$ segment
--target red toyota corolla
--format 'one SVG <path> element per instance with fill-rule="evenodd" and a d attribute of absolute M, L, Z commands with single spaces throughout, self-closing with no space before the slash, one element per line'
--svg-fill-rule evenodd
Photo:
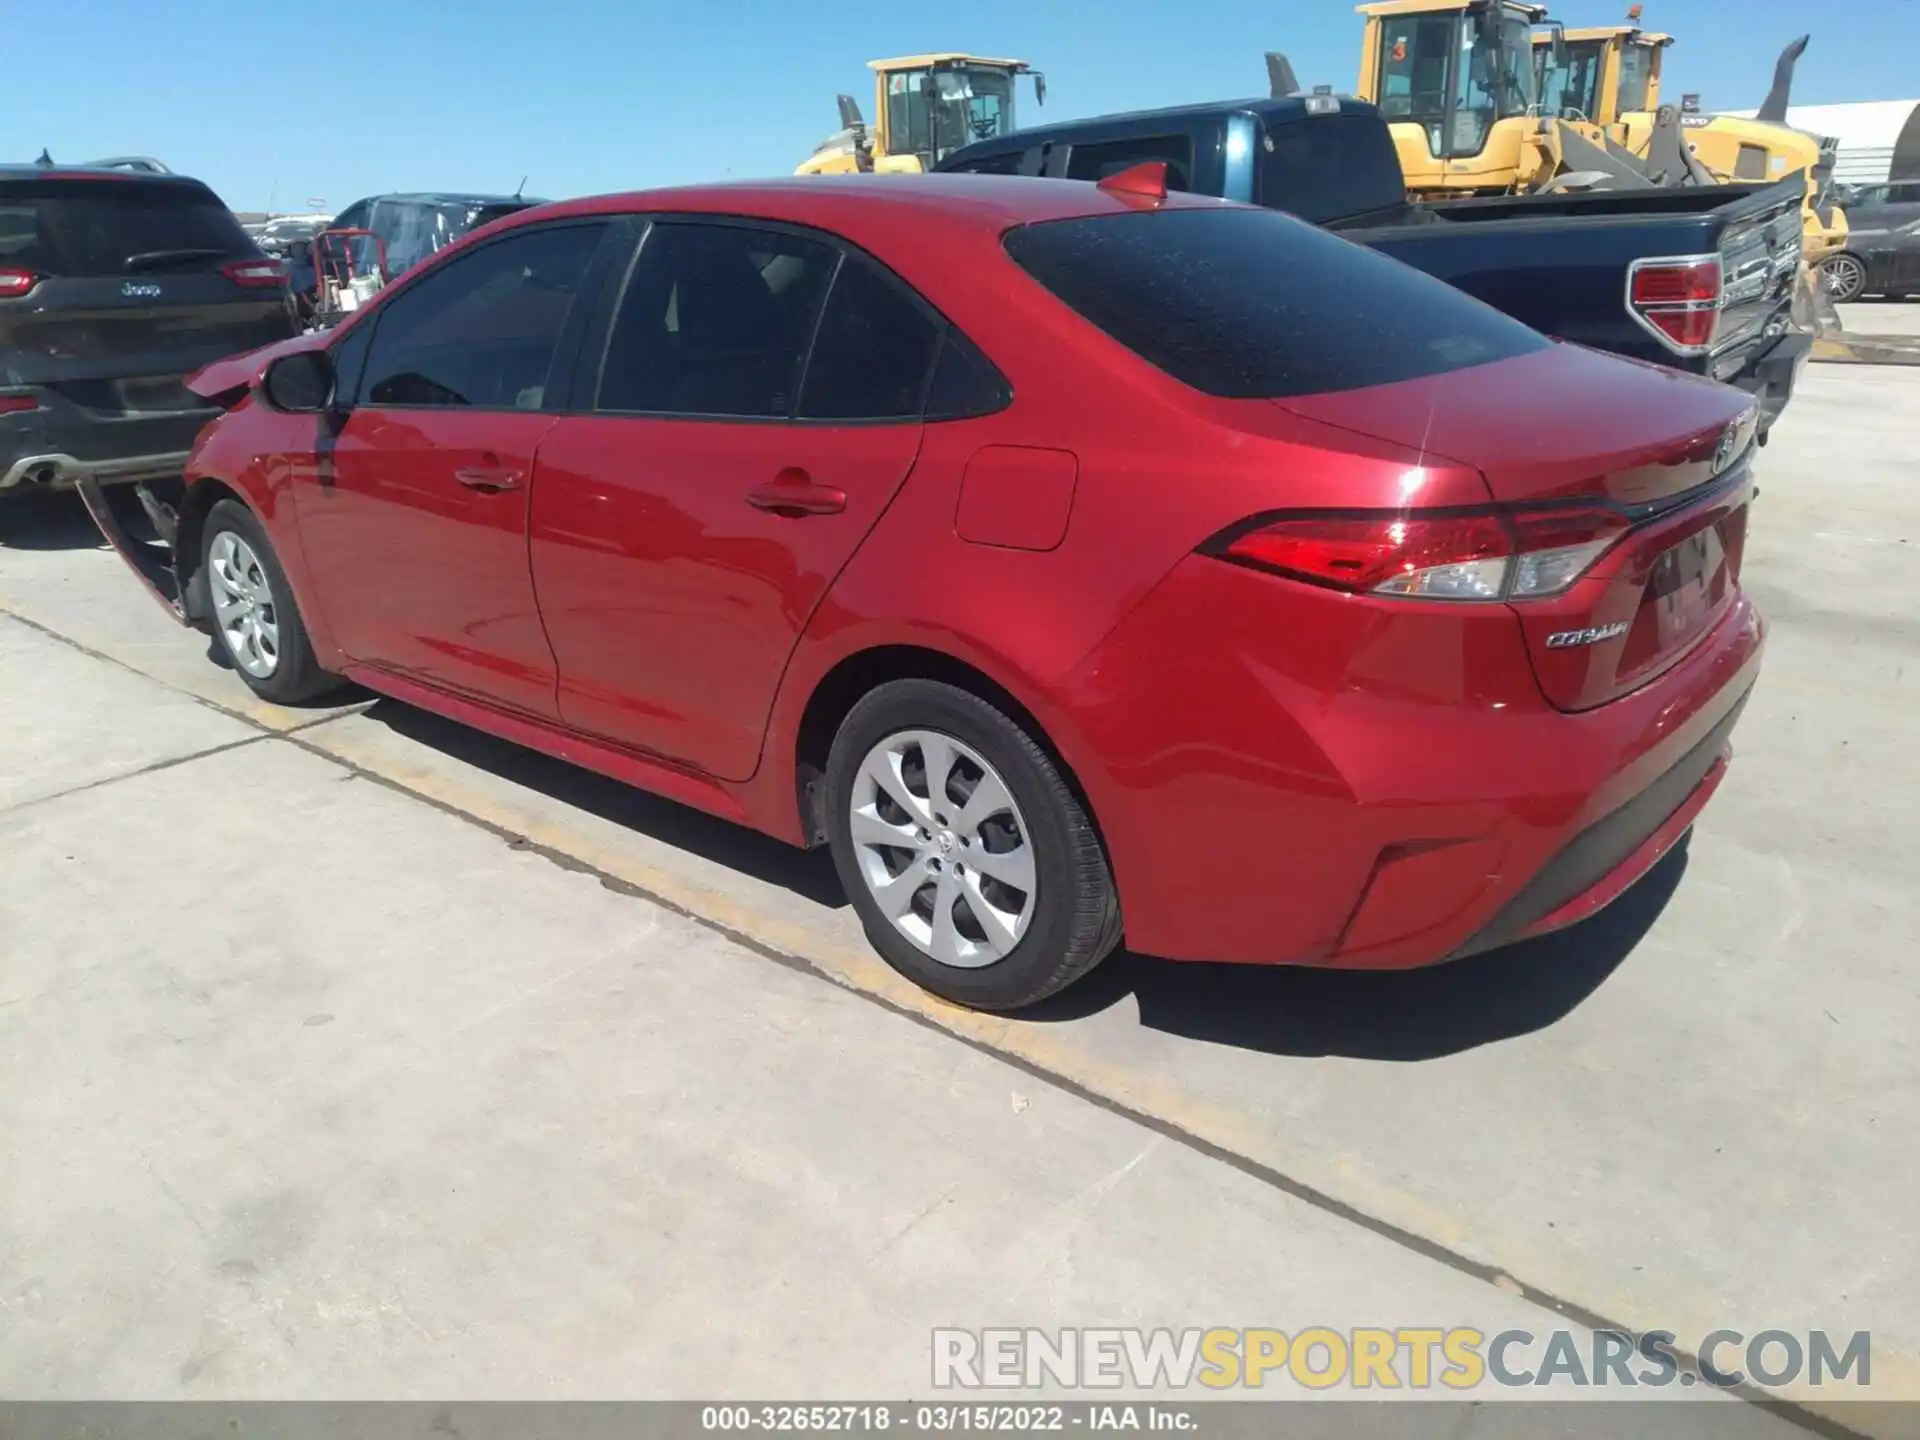
<path fill-rule="evenodd" d="M 1161 957 L 1382 968 L 1422 965 L 1573 923 L 1613 899 L 1685 832 L 1719 780 L 1762 650 L 1762 623 L 1738 584 L 1756 421 L 1745 396 L 1694 377 L 1553 342 L 1426 276 L 1271 211 L 1073 182 L 938 176 L 799 180 L 584 199 L 516 214 L 442 253 L 341 328 L 209 368 L 192 387 L 227 404 L 194 451 L 185 502 L 158 515 L 175 551 L 179 610 L 212 630 L 250 687 L 272 701 L 311 699 L 342 677 L 802 845 L 826 844 L 872 942 L 891 965 L 940 996 L 992 1010 L 1024 1007 L 1083 975 L 1121 941 Z"/>

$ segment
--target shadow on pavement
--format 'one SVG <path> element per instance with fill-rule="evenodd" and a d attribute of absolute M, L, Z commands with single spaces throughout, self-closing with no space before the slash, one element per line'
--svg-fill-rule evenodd
<path fill-rule="evenodd" d="M 632 831 L 787 890 L 817 905 L 838 909 L 848 904 L 826 849 L 803 851 L 770 837 L 418 709 L 383 699 L 363 713 L 400 735 L 509 782 L 520 785 Z"/>
<path fill-rule="evenodd" d="M 0 497 L 0 549 L 35 550 L 105 549 L 105 541 L 75 492 L 35 488 Z"/>
<path fill-rule="evenodd" d="M 1085 981 L 1018 1017 L 1024 1022 L 1059 1023 L 1084 1019 L 1134 997 L 1142 1026 L 1186 1038 L 1273 1054 L 1413 1062 L 1451 1055 L 1546 1028 L 1566 1016 L 1607 981 L 1664 910 L 1686 869 L 1688 839 L 1599 916 L 1569 930 L 1449 964 L 1408 971 L 1374 972 L 1166 961 L 1122 950 Z M 408 740 L 621 827 L 835 910 L 848 905 L 826 849 L 802 851 L 766 836 L 401 703 L 382 699 L 363 713 Z"/>
<path fill-rule="evenodd" d="M 1133 995 L 1145 1028 L 1271 1054 L 1404 1061 L 1435 1059 L 1546 1028 L 1566 1016 L 1602 985 L 1645 935 L 1669 901 L 1686 867 L 1688 841 L 1683 839 L 1650 873 L 1599 915 L 1572 929 L 1445 965 L 1407 971 L 1365 972 L 1286 966 L 1245 966 L 1163 961 L 1125 951 L 1102 966 L 1087 980 L 1020 1017 L 1027 1020 L 1067 1021 L 1086 1017 Z"/>

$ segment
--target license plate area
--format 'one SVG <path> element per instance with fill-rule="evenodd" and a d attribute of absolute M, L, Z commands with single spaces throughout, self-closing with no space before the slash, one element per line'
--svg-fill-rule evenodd
<path fill-rule="evenodd" d="M 1633 623 L 1620 657 L 1619 678 L 1630 685 L 1643 672 L 1671 660 L 1709 628 L 1730 601 L 1738 579 L 1746 529 L 1747 505 L 1743 503 L 1723 510 L 1655 555 L 1646 573 Z"/>
<path fill-rule="evenodd" d="M 177 413 L 200 408 L 205 404 L 186 389 L 180 376 L 130 378 L 118 381 L 115 388 L 122 408 L 129 412 L 152 413 Z"/>

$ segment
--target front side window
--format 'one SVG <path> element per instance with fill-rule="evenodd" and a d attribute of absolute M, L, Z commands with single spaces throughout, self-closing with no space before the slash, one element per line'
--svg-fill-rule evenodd
<path fill-rule="evenodd" d="M 389 299 L 379 313 L 361 387 L 366 403 L 376 405 L 538 410 L 543 406 L 562 332 L 593 257 L 607 230 L 603 223 L 536 228 L 502 238 L 455 259 Z"/>
<path fill-rule="evenodd" d="M 732 225 L 674 222 L 653 224 L 630 271 L 608 341 L 596 405 L 602 411 L 758 418 L 790 418 L 795 407 L 803 364 L 840 252 L 828 244 L 782 232 Z"/>

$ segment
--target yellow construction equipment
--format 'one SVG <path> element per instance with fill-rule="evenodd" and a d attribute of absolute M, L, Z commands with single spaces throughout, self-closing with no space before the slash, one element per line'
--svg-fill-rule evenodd
<path fill-rule="evenodd" d="M 1539 33 L 1534 35 L 1536 82 L 1543 114 L 1563 135 L 1568 131 L 1644 170 L 1654 158 L 1655 134 L 1661 124 L 1660 85 L 1662 54 L 1674 37 L 1639 29 L 1640 7 L 1635 5 L 1626 25 Z M 1772 92 L 1754 118 L 1700 114 L 1692 96 L 1675 113 L 1684 152 L 1677 157 L 1683 169 L 1704 171 L 1691 179 L 1718 183 L 1775 181 L 1799 172 L 1807 176 L 1808 198 L 1804 212 L 1806 256 L 1811 263 L 1844 242 L 1847 232 L 1845 215 L 1827 197 L 1837 142 L 1791 128 L 1785 121 L 1794 67 L 1809 42 L 1804 35 L 1789 45 L 1777 64 Z M 1545 147 L 1563 155 L 1568 148 L 1549 136 Z M 1688 183 L 1683 178 L 1655 176 L 1656 183 Z"/>
<path fill-rule="evenodd" d="M 1375 104 L 1389 123 L 1412 199 L 1429 199 L 1508 193 L 1540 167 L 1532 31 L 1547 16 L 1545 6 L 1520 0 L 1379 0 L 1356 7 L 1366 21 L 1358 96 Z"/>
<path fill-rule="evenodd" d="M 948 153 L 967 144 L 1004 135 L 1016 128 L 1015 93 L 1019 76 L 1031 76 L 1037 105 L 1045 102 L 1045 77 L 1023 60 L 985 57 L 959 52 L 944 52 L 870 61 L 867 66 L 875 72 L 875 123 L 869 128 L 856 101 L 848 94 L 837 97 L 842 129 L 822 142 L 796 170 L 797 174 L 917 172 L 930 169 Z"/>
<path fill-rule="evenodd" d="M 1536 33 L 1533 38 L 1536 87 L 1542 115 L 1608 134 L 1618 143 L 1626 142 L 1620 119 L 1628 113 L 1644 113 L 1650 120 L 1659 107 L 1662 52 L 1674 42 L 1671 35 L 1641 31 L 1636 8 L 1631 23 L 1619 26 L 1564 29 Z"/>

